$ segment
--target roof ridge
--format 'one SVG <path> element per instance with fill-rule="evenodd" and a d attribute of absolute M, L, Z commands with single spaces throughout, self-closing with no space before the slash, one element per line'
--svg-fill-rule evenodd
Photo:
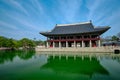
<path fill-rule="evenodd" d="M 56 24 L 56 27 L 62 26 L 66 26 L 77 25 L 83 24 L 87 24 L 92 23 L 90 21 L 88 22 L 83 22 L 70 24 Z"/>

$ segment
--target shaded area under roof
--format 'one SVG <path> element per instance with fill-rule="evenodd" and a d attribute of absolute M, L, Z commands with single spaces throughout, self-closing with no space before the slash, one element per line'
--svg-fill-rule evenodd
<path fill-rule="evenodd" d="M 67 34 L 65 35 L 74 34 L 78 34 L 91 33 L 96 33 L 96 32 L 100 34 L 100 35 L 109 29 L 111 27 L 104 27 L 106 26 L 102 27 L 94 27 L 92 23 L 90 22 L 84 22 L 84 23 L 70 24 L 56 25 L 54 29 L 52 31 L 48 32 L 41 32 L 39 33 L 45 36 L 56 35 L 63 35 Z"/>

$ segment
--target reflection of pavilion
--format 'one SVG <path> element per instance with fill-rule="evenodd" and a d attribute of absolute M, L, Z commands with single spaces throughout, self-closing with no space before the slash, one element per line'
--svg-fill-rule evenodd
<path fill-rule="evenodd" d="M 82 57 L 78 57 L 74 58 L 75 57 L 70 57 L 67 59 L 66 60 L 66 56 L 60 56 L 62 57 L 58 56 L 55 56 L 53 59 L 53 56 L 50 56 L 48 59 L 48 63 L 42 66 L 43 69 L 50 69 L 56 73 L 59 74 L 63 73 L 61 74 L 69 76 L 67 75 L 74 75 L 72 74 L 77 75 L 81 76 L 79 75 L 84 75 L 90 78 L 92 75 L 97 73 L 100 74 L 108 75 L 108 72 L 102 67 L 97 59 L 98 58 L 92 57 L 91 60 L 87 57 L 86 58 L 85 56 L 83 61 Z"/>

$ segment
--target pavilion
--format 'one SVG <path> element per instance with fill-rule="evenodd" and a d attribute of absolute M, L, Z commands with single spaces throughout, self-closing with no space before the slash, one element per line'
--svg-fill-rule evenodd
<path fill-rule="evenodd" d="M 59 47 L 57 48 L 67 47 L 65 48 L 70 47 L 84 47 L 82 48 L 87 47 L 99 47 L 101 46 L 100 35 L 107 31 L 107 30 L 111 28 L 107 26 L 104 26 L 100 27 L 102 26 L 96 27 L 94 26 L 91 21 L 87 22 L 78 23 L 70 24 L 56 24 L 55 28 L 49 32 L 41 32 L 39 33 L 47 37 L 47 42 L 46 44 L 47 48 L 56 48 Z"/>

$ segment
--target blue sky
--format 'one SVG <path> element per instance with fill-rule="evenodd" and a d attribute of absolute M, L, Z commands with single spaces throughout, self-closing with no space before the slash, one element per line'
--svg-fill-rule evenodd
<path fill-rule="evenodd" d="M 38 40 L 45 40 L 45 37 L 44 37 L 38 33 L 41 31 L 49 31 L 54 28 L 55 25 L 58 24 L 76 23 L 81 22 L 85 22 L 91 20 L 95 26 L 109 26 L 112 28 L 101 36 L 103 36 L 103 37 L 107 36 L 116 35 L 119 31 L 120 33 L 120 0 L 0 0 L 0 36 L 3 36 L 16 39 L 20 39 L 25 37 L 28 38 L 32 39 L 35 38 Z"/>

